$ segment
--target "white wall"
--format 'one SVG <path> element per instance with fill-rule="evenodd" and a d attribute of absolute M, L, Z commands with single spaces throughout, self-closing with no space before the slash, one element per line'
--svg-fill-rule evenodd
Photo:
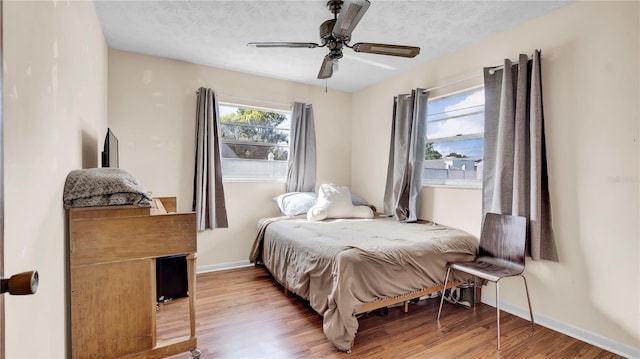
<path fill-rule="evenodd" d="M 190 211 L 192 202 L 195 126 L 196 90 L 200 87 L 209 87 L 221 94 L 221 101 L 232 96 L 290 105 L 295 101 L 313 104 L 316 130 L 318 164 L 317 183 L 330 182 L 348 185 L 350 181 L 351 95 L 346 93 L 300 84 L 176 61 L 109 49 L 109 126 L 119 139 L 120 167 L 136 175 L 155 196 L 177 196 L 179 211 Z M 250 248 L 257 231 L 257 220 L 261 217 L 277 215 L 278 211 L 270 199 L 286 190 L 284 183 L 236 183 L 224 182 L 229 228 L 205 231 L 198 234 L 198 268 L 205 268 L 222 263 L 247 261 Z M 270 106 L 264 103 L 248 102 L 244 104 Z"/>
<path fill-rule="evenodd" d="M 66 321 L 65 284 L 65 215 L 62 202 L 64 181 L 69 171 L 80 168 L 95 167 L 98 162 L 98 149 L 106 130 L 107 120 L 107 48 L 95 12 L 93 3 L 48 1 L 29 2 L 3 1 L 4 46 L 4 98 L 5 220 L 5 273 L 9 275 L 28 270 L 37 269 L 40 275 L 39 289 L 35 295 L 20 297 L 6 296 L 6 358 L 65 358 L 65 325 Z"/>
<path fill-rule="evenodd" d="M 352 154 L 352 187 L 381 206 L 383 196 L 393 96 L 417 87 L 428 88 L 481 72 L 482 67 L 501 64 L 504 58 L 516 59 L 519 53 L 531 54 L 535 48 L 542 49 L 543 86 L 553 223 L 561 262 L 528 261 L 525 273 L 529 282 L 534 312 L 544 321 L 557 324 L 592 341 L 611 342 L 609 349 L 621 348 L 638 356 L 640 345 L 639 197 L 639 148 L 638 141 L 640 117 L 639 66 L 639 2 L 601 2 L 577 2 L 538 19 L 436 60 L 407 73 L 353 94 L 353 133 Z M 481 191 L 438 188 L 424 188 L 420 217 L 460 227 L 478 235 L 481 221 Z M 526 299 L 521 281 L 515 279 L 501 284 L 501 299 L 526 312 Z M 479 77 L 462 85 L 442 90 L 448 91 L 483 83 Z M 484 290 L 485 300 L 493 303 L 493 286 Z"/>

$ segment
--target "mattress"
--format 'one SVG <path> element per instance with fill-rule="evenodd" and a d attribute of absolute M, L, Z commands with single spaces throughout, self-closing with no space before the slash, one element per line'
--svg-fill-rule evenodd
<path fill-rule="evenodd" d="M 364 303 L 402 295 L 442 284 L 446 270 L 446 263 L 450 261 L 474 261 L 478 245 L 478 239 L 462 230 L 430 222 L 416 223 L 401 223 L 390 218 L 325 220 L 321 222 L 309 222 L 305 219 L 279 218 L 263 220 L 250 257 L 251 261 L 263 263 L 277 281 L 290 291 L 309 301 L 311 307 L 323 317 L 323 330 L 329 340 L 340 350 L 349 350 L 357 332 L 358 324 L 355 314 Z M 466 282 L 470 277 L 457 277 L 451 279 Z"/>

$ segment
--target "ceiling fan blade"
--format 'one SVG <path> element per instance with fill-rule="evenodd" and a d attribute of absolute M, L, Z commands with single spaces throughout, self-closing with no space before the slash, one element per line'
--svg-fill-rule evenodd
<path fill-rule="evenodd" d="M 317 77 L 319 79 L 326 79 L 331 77 L 333 73 L 333 59 L 331 59 L 328 54 L 324 59 Z"/>
<path fill-rule="evenodd" d="M 294 42 L 251 42 L 246 45 L 250 47 L 263 48 L 315 48 L 321 46 L 316 43 Z"/>
<path fill-rule="evenodd" d="M 345 0 L 332 31 L 333 35 L 337 38 L 346 40 L 350 39 L 352 32 L 369 7 L 370 3 L 368 0 Z"/>
<path fill-rule="evenodd" d="M 352 48 L 355 52 L 359 52 L 377 54 L 393 56 L 405 57 L 412 58 L 418 55 L 420 51 L 420 47 L 397 45 L 386 44 L 370 43 L 357 43 L 352 46 Z"/>

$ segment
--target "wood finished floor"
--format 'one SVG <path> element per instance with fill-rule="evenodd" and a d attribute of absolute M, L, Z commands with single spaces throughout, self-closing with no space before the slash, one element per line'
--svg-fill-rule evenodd
<path fill-rule="evenodd" d="M 322 330 L 322 318 L 298 297 L 286 294 L 263 267 L 251 267 L 197 275 L 196 316 L 198 343 L 203 358 L 230 359 L 259 358 L 338 358 L 346 359 L 375 358 L 588 358 L 622 358 L 614 354 L 538 325 L 534 334 L 528 321 L 505 312 L 501 313 L 501 351 L 496 350 L 495 309 L 482 303 L 473 310 L 445 303 L 440 323 L 435 320 L 439 303 L 438 299 L 429 299 L 410 305 L 408 313 L 404 313 L 401 307 L 390 308 L 386 317 L 375 311 L 360 319 L 354 350 L 349 354 L 337 350 L 326 338 Z M 160 306 L 158 313 L 158 335 L 160 339 L 188 333 L 187 299 L 179 299 Z M 192 358 L 189 352 L 172 357 L 178 359 Z"/>

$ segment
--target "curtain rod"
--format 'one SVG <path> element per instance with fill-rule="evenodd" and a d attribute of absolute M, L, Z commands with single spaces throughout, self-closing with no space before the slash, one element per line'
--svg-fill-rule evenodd
<path fill-rule="evenodd" d="M 496 66 L 489 68 L 488 73 L 491 75 L 495 74 L 496 71 L 504 69 L 504 65 L 499 65 L 497 66 Z M 511 66 L 517 66 L 518 64 L 518 62 L 512 62 Z"/>
<path fill-rule="evenodd" d="M 249 98 L 230 95 L 229 95 L 222 93 L 218 93 L 219 96 L 224 97 L 229 99 L 238 100 L 248 101 L 274 105 L 285 107 L 291 107 L 293 103 L 281 103 L 272 101 L 255 99 Z"/>
<path fill-rule="evenodd" d="M 425 93 L 460 83 L 473 79 L 478 78 L 483 76 L 483 73 L 479 73 L 477 74 L 471 75 L 439 85 L 423 90 Z M 493 74 L 497 71 L 504 68 L 504 65 L 497 65 L 489 69 L 489 74 Z M 518 65 L 518 61 L 512 63 L 512 66 Z M 530 60 L 534 57 L 529 54 L 528 59 Z"/>
<path fill-rule="evenodd" d="M 476 74 L 468 76 L 439 85 L 423 90 L 423 94 L 424 93 L 436 90 L 442 88 L 450 86 L 463 82 L 473 79 L 478 78 L 482 76 L 481 72 L 480 74 Z"/>
<path fill-rule="evenodd" d="M 255 99 L 243 97 L 235 96 L 217 92 L 213 91 L 215 92 L 217 96 L 220 96 L 228 99 L 255 102 L 274 105 L 285 107 L 291 107 L 293 103 L 282 103 L 264 100 Z M 196 94 L 198 94 L 200 90 L 196 90 Z"/>
<path fill-rule="evenodd" d="M 495 74 L 496 71 L 504 69 L 504 65 L 496 65 L 498 66 L 491 67 L 488 72 L 492 75 Z M 512 61 L 512 65 L 510 66 L 514 66 L 518 65 L 518 61 Z M 528 61 L 530 61 L 533 59 L 533 55 L 529 55 L 528 57 Z"/>

